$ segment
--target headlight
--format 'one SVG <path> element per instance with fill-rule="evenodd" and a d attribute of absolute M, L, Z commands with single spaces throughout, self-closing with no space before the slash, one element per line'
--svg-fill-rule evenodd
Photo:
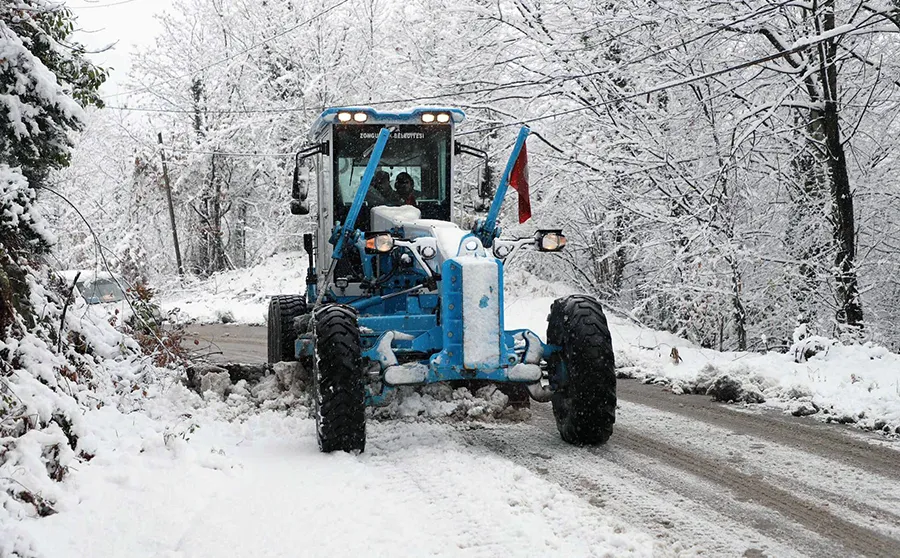
<path fill-rule="evenodd" d="M 366 253 L 373 254 L 383 254 L 391 252 L 394 247 L 394 238 L 388 233 L 368 233 L 366 239 Z"/>
<path fill-rule="evenodd" d="M 367 113 L 358 112 L 353 115 L 353 120 L 356 122 L 361 123 L 366 121 L 368 117 Z"/>
<path fill-rule="evenodd" d="M 437 121 L 440 123 L 448 123 L 450 120 L 450 115 L 446 113 L 439 113 L 436 117 Z"/>
<path fill-rule="evenodd" d="M 562 234 L 561 230 L 538 230 L 535 236 L 537 247 L 539 251 L 552 252 L 562 250 L 566 244 L 566 237 Z"/>
<path fill-rule="evenodd" d="M 343 123 L 349 122 L 352 118 L 352 117 L 351 113 L 347 112 L 339 112 L 337 116 L 338 120 Z"/>
<path fill-rule="evenodd" d="M 421 115 L 421 119 L 423 123 L 431 123 L 435 121 L 435 115 L 430 113 L 425 113 Z"/>

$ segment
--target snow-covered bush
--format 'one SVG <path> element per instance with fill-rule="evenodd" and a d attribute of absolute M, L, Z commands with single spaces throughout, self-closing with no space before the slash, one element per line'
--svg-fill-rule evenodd
<path fill-rule="evenodd" d="M 98 104 L 97 90 L 106 74 L 83 59 L 81 48 L 68 39 L 75 28 L 69 10 L 42 0 L 14 0 L 0 4 L 0 499 L 0 555 L 30 556 L 35 552 L 31 544 L 7 519 L 31 515 L 52 515 L 58 492 L 57 484 L 78 459 L 91 459 L 90 448 L 80 444 L 85 431 L 81 419 L 82 409 L 140 396 L 146 370 L 136 344 L 102 320 L 97 324 L 79 320 L 75 313 L 62 314 L 65 302 L 44 257 L 53 240 L 36 209 L 37 197 L 46 186 L 47 174 L 68 164 L 71 132 L 77 129 L 83 114 L 82 104 Z"/>

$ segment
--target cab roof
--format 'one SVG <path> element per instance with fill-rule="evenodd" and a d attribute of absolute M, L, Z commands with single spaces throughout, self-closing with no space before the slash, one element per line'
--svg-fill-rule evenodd
<path fill-rule="evenodd" d="M 412 124 L 421 123 L 421 115 L 427 113 L 447 113 L 451 115 L 451 123 L 458 124 L 465 120 L 465 114 L 461 109 L 445 107 L 418 107 L 407 110 L 394 112 L 384 111 L 379 111 L 371 107 L 359 106 L 349 106 L 345 107 L 336 107 L 327 109 L 319 115 L 313 123 L 309 134 L 310 140 L 318 137 L 326 130 L 328 126 L 338 122 L 337 115 L 342 112 L 359 113 L 365 113 L 368 117 L 364 124 Z"/>

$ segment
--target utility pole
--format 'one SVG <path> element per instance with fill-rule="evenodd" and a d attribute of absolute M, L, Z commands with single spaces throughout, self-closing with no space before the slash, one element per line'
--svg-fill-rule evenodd
<path fill-rule="evenodd" d="M 164 181 L 165 183 L 169 214 L 171 223 L 177 268 L 180 276 L 184 276 L 184 269 L 182 261 L 178 237 L 173 204 L 172 199 L 170 182 L 167 168 L 167 164 L 163 147 L 163 142 L 162 133 L 158 132 L 158 142 L 160 146 L 160 151 Z"/>

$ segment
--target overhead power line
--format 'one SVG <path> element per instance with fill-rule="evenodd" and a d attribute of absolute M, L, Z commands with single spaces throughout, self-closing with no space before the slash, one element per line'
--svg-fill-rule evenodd
<path fill-rule="evenodd" d="M 431 100 L 490 92 L 527 85 L 532 86 L 544 85 L 557 81 L 586 78 L 609 73 L 609 68 L 585 73 L 551 76 L 537 81 L 525 82 L 521 80 L 467 91 L 371 102 L 365 103 L 371 106 L 388 105 Z M 678 42 L 643 56 L 625 61 L 614 67 L 618 69 L 640 63 L 686 46 L 718 33 L 724 28 L 740 24 L 780 9 L 797 0 L 783 0 L 778 3 L 725 23 L 716 23 L 717 28 Z M 279 109 L 204 109 L 204 114 L 255 114 L 301 112 L 308 109 L 291 107 Z M 116 106 L 106 105 L 106 109 L 125 111 L 180 114 L 193 113 L 194 109 L 165 109 L 161 108 Z M 108 96 L 108 98 L 149 90 L 149 86 L 144 88 Z M 179 76 L 160 83 L 168 83 L 185 76 Z M 274 37 L 262 42 L 271 41 Z M 329 9 L 336 8 L 339 4 Z"/>
<path fill-rule="evenodd" d="M 206 65 L 196 70 L 179 75 L 154 84 L 153 86 L 161 85 L 193 76 L 212 67 L 232 60 L 266 44 L 271 41 L 286 35 L 299 28 L 325 15 L 350 1 L 351 0 L 342 0 L 315 14 L 309 18 L 246 48 L 233 54 Z M 152 86 L 145 86 L 145 87 L 127 91 L 107 96 L 107 98 L 119 97 L 136 93 L 151 91 Z"/>
<path fill-rule="evenodd" d="M 814 38 L 799 41 L 792 48 L 769 55 L 717 70 L 661 84 L 648 89 L 626 95 L 620 96 L 601 102 L 518 121 L 484 127 L 458 133 L 457 136 L 464 136 L 478 133 L 482 133 L 513 126 L 528 124 L 610 105 L 635 98 L 648 95 L 747 68 L 763 64 L 796 53 L 823 42 L 852 33 L 873 25 L 873 23 L 867 23 L 848 29 L 827 33 Z M 292 156 L 287 153 L 226 153 L 185 150 L 177 150 L 190 153 L 213 154 L 236 156 L 281 157 Z"/>
<path fill-rule="evenodd" d="M 121 1 L 104 4 L 100 4 L 79 6 L 65 6 L 69 9 L 75 10 L 86 9 L 91 9 L 113 7 L 131 3 L 138 0 L 121 0 Z"/>

